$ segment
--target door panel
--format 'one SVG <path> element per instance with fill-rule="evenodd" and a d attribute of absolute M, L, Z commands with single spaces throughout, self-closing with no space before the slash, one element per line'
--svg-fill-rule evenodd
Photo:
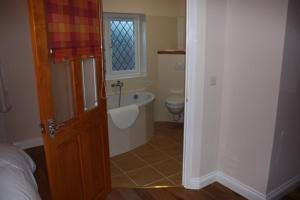
<path fill-rule="evenodd" d="M 36 79 L 38 92 L 41 123 L 44 128 L 43 133 L 43 137 L 47 168 L 49 179 L 52 198 L 54 200 L 76 199 L 81 200 L 93 200 L 104 199 L 111 189 L 109 163 L 106 101 L 105 96 L 103 68 L 103 57 L 95 57 L 91 63 L 91 59 L 82 61 L 82 59 L 71 60 L 66 63 L 58 64 L 53 64 L 50 58 L 47 42 L 47 37 L 44 1 L 36 0 L 29 0 L 30 17 L 32 36 L 32 41 L 35 65 Z M 57 121 L 55 128 L 55 132 L 54 137 L 50 137 L 51 129 L 47 128 L 48 119 L 53 119 Z M 100 20 L 102 15 L 100 11 Z"/>
<path fill-rule="evenodd" d="M 81 150 L 83 155 L 86 155 L 82 158 L 83 160 L 83 164 L 85 183 L 87 194 L 86 192 L 87 195 L 86 199 L 97 199 L 98 196 L 102 194 L 98 192 L 104 187 L 102 179 L 103 179 L 103 175 L 102 171 L 105 171 L 100 161 L 104 159 L 104 155 L 100 155 L 95 152 L 97 152 L 101 151 L 101 138 L 98 133 L 99 132 L 103 133 L 103 130 L 101 130 L 101 126 L 97 125 L 99 124 L 93 124 L 95 125 L 85 127 L 88 134 L 82 134 L 81 137 L 82 143 Z M 100 158 L 95 160 L 95 156 L 96 157 Z M 84 144 L 89 144 L 87 145 L 82 145 Z M 94 128 L 96 125 L 96 129 Z"/>
<path fill-rule="evenodd" d="M 79 181 L 77 180 L 82 179 L 80 161 L 80 151 L 78 145 L 80 143 L 76 137 L 68 140 L 62 141 L 59 145 L 58 143 L 57 150 L 56 159 L 60 160 L 57 167 L 58 169 L 60 180 L 60 184 L 59 182 L 61 193 L 63 194 L 62 197 L 64 199 L 83 199 L 83 184 L 82 186 L 83 180 Z M 63 170 L 66 169 L 68 170 Z"/>

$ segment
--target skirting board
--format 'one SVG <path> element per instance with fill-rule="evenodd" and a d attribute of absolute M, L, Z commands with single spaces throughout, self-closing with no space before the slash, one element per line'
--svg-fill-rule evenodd
<path fill-rule="evenodd" d="M 187 186 L 187 188 L 192 189 L 197 189 L 202 188 L 214 182 L 218 182 L 227 187 L 233 191 L 250 200 L 276 200 L 287 194 L 290 190 L 295 188 L 296 186 L 300 184 L 300 175 L 297 176 L 288 181 L 277 188 L 266 195 L 241 182 L 238 180 L 220 171 L 215 171 L 199 178 L 192 178 Z"/>
<path fill-rule="evenodd" d="M 230 176 L 222 172 L 218 172 L 216 177 L 217 181 L 218 182 L 244 197 L 250 200 L 266 200 L 266 195 L 256 190 L 249 186 Z"/>
<path fill-rule="evenodd" d="M 217 171 L 213 171 L 215 172 L 212 172 L 199 178 L 191 178 L 191 179 L 187 185 L 186 184 L 186 188 L 191 189 L 197 189 L 202 188 L 211 184 L 212 184 L 212 183 L 217 181 L 216 179 Z"/>
<path fill-rule="evenodd" d="M 281 198 L 289 192 L 298 187 L 299 185 L 300 187 L 300 173 L 298 176 L 294 177 L 281 185 L 267 194 L 267 200 L 277 200 Z"/>
<path fill-rule="evenodd" d="M 34 138 L 26 140 L 13 142 L 13 145 L 18 147 L 22 149 L 26 149 L 34 147 L 43 145 L 43 142 L 42 137 L 36 137 L 38 138 Z"/>

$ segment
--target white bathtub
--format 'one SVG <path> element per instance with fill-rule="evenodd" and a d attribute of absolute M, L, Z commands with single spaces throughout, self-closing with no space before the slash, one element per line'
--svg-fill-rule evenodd
<path fill-rule="evenodd" d="M 132 126 L 126 129 L 120 129 L 114 125 L 108 111 L 108 127 L 110 155 L 110 157 L 120 154 L 124 153 L 146 143 L 153 135 L 154 128 L 153 107 L 153 102 L 155 98 L 155 95 L 149 92 L 135 92 L 124 95 L 122 95 L 121 100 L 121 106 L 124 106 L 133 104 L 137 104 L 139 108 L 139 114 L 136 120 Z M 110 110 L 118 107 L 118 95 L 107 96 L 107 104 L 108 110 Z"/>

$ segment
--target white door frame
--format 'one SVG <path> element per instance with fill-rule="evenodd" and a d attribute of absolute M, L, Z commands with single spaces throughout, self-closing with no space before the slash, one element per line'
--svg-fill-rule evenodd
<path fill-rule="evenodd" d="M 197 173 L 198 175 L 200 169 L 201 147 L 201 137 L 203 129 L 203 105 L 204 101 L 205 59 L 206 19 L 206 0 L 187 0 L 186 48 L 186 64 L 185 87 L 185 106 L 184 129 L 184 139 L 183 162 L 183 187 L 191 189 L 199 189 L 193 182 L 193 174 Z"/>

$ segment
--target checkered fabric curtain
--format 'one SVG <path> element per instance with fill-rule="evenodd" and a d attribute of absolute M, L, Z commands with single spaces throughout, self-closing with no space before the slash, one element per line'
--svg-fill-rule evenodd
<path fill-rule="evenodd" d="M 47 9 L 48 31 L 48 44 L 55 62 L 60 62 L 63 60 L 70 60 L 78 58 L 82 58 L 92 56 L 100 56 L 100 29 L 98 8 L 99 10 L 98 0 L 46 0 Z"/>

